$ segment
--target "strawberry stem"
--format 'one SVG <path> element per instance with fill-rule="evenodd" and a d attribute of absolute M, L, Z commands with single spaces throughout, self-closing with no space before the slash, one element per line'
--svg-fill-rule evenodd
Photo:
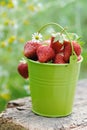
<path fill-rule="evenodd" d="M 77 57 L 75 52 L 74 51 L 74 50 L 71 39 L 70 38 L 67 31 L 64 29 L 66 28 L 64 28 L 60 25 L 57 23 L 52 22 L 47 24 L 46 24 L 41 27 L 38 31 L 39 34 L 45 27 L 46 27 L 50 25 L 55 25 L 59 27 L 62 31 L 63 33 L 64 31 L 66 35 L 70 42 L 72 50 L 72 55 L 75 55 Z"/>

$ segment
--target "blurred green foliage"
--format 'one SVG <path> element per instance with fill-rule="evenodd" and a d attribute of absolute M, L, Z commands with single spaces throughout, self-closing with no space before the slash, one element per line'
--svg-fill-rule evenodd
<path fill-rule="evenodd" d="M 0 0 L 0 111 L 4 109 L 5 105 L 8 100 L 26 96 L 30 95 L 29 94 L 29 85 L 28 80 L 24 80 L 18 73 L 17 70 L 17 66 L 22 56 L 23 58 L 23 47 L 25 42 L 31 38 L 32 33 L 37 32 L 38 29 L 43 25 L 49 22 L 54 22 L 58 23 L 64 27 L 68 27 L 69 32 L 74 32 L 78 34 L 80 36 L 82 36 L 83 40 L 85 43 L 83 47 L 83 52 L 82 54 L 84 58 L 81 69 L 80 78 L 86 78 L 87 72 L 87 43 L 86 45 L 87 40 L 86 35 L 87 29 L 87 15 L 86 11 L 87 5 L 87 0 L 81 1 L 83 0 L 61 0 L 63 1 L 55 0 L 57 1 L 51 0 L 46 1 L 44 0 Z M 51 27 L 50 26 L 46 33 L 51 33 L 51 32 L 53 28 Z"/>

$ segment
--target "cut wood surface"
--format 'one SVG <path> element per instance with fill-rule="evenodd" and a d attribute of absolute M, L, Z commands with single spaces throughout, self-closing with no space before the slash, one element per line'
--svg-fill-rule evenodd
<path fill-rule="evenodd" d="M 39 116 L 33 113 L 31 109 L 31 98 L 29 97 L 27 97 L 11 101 L 8 102 L 6 110 L 0 114 L 0 130 L 87 130 L 87 79 L 85 79 L 80 81 L 79 80 L 77 87 L 75 97 L 74 103 L 73 110 L 72 114 L 66 117 L 58 118 L 50 118 Z"/>

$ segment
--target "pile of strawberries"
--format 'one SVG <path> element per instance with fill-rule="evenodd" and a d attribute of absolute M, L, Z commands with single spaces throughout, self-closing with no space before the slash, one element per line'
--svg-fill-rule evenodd
<path fill-rule="evenodd" d="M 52 63 L 59 64 L 69 63 L 69 60 L 72 53 L 71 43 L 69 41 L 65 41 L 62 43 L 61 43 L 58 41 L 54 41 L 55 37 L 51 37 L 50 43 L 48 40 L 46 45 L 46 41 L 45 44 L 44 44 L 31 41 L 29 41 L 25 44 L 24 49 L 24 56 L 30 59 L 41 62 L 42 63 L 46 63 L 51 61 Z M 79 61 L 80 59 L 81 51 L 82 51 L 81 47 L 76 41 L 72 41 L 73 47 L 76 54 L 78 58 Z"/>
<path fill-rule="evenodd" d="M 70 57 L 72 53 L 72 51 L 71 42 L 68 40 L 64 40 L 62 44 L 59 40 L 55 41 L 55 37 L 53 36 L 51 36 L 51 39 L 46 41 L 40 42 L 28 41 L 24 46 L 24 56 L 28 58 L 29 59 L 33 59 L 31 60 L 37 61 L 42 63 L 46 63 L 61 64 L 65 64 L 70 62 Z M 18 66 L 18 71 L 24 78 L 28 78 L 28 67 L 27 63 L 23 64 L 25 63 L 20 63 Z M 81 58 L 81 54 L 82 50 L 81 47 L 79 43 L 76 42 L 78 41 L 72 41 L 73 48 L 75 53 L 77 56 L 77 58 L 78 62 Z M 27 66 L 25 67 L 23 67 L 23 66 Z M 22 70 L 20 69 L 21 68 L 22 68 Z M 19 67 L 21 66 L 22 66 L 22 67 Z M 27 74 L 24 74 L 25 73 Z"/>

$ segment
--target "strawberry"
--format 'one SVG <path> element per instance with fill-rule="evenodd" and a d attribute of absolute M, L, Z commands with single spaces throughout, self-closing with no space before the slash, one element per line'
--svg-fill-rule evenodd
<path fill-rule="evenodd" d="M 69 62 L 70 54 L 71 56 L 72 50 L 71 45 L 69 41 L 64 41 L 64 58 L 65 62 Z M 82 51 L 81 47 L 76 41 L 72 41 L 73 48 L 77 56 L 79 56 L 80 55 Z"/>
<path fill-rule="evenodd" d="M 49 46 L 45 45 L 40 46 L 37 50 L 37 54 L 39 62 L 47 62 L 53 59 L 55 55 L 55 53 L 53 49 L 48 45 Z"/>
<path fill-rule="evenodd" d="M 73 41 L 72 42 L 74 49 L 75 52 L 78 57 L 80 55 L 82 51 L 81 47 L 77 42 Z"/>
<path fill-rule="evenodd" d="M 64 64 L 65 62 L 64 60 L 64 56 L 58 53 L 58 55 L 57 53 L 54 59 L 54 63 L 59 64 Z"/>
<path fill-rule="evenodd" d="M 29 77 L 28 74 L 28 64 L 26 62 L 22 61 L 18 64 L 18 65 L 17 69 L 19 73 L 23 78 L 27 79 Z"/>
<path fill-rule="evenodd" d="M 64 43 L 64 47 L 70 44 L 70 41 L 64 41 L 63 45 Z"/>
<path fill-rule="evenodd" d="M 70 55 L 71 57 L 72 50 L 71 45 L 69 41 L 64 41 L 64 59 L 67 64 L 69 61 Z"/>
<path fill-rule="evenodd" d="M 24 49 L 24 56 L 28 58 L 33 59 L 35 58 L 35 60 L 37 56 L 36 53 L 37 48 L 42 44 L 36 42 L 30 41 L 29 41 L 25 44 Z"/>
<path fill-rule="evenodd" d="M 50 46 L 54 49 L 55 53 L 58 53 L 62 51 L 63 44 L 58 41 L 54 42 L 55 38 L 56 37 L 51 37 L 51 42 Z"/>

